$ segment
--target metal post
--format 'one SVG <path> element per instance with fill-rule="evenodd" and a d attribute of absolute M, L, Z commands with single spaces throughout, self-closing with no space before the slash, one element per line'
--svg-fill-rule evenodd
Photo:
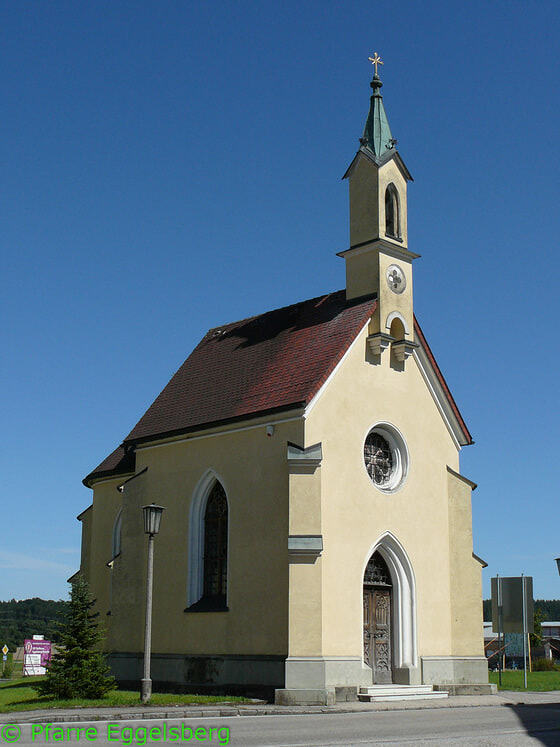
<path fill-rule="evenodd" d="M 151 645 L 152 609 L 153 566 L 154 540 L 154 535 L 149 533 L 148 538 L 147 582 L 146 593 L 145 637 L 144 642 L 144 662 L 143 677 L 141 681 L 141 702 L 146 703 L 150 700 L 152 692 L 152 681 L 150 675 Z"/>
<path fill-rule="evenodd" d="M 527 690 L 527 627 L 526 594 L 526 580 L 522 573 L 522 607 L 523 629 L 523 647 L 524 669 L 524 686 Z"/>
<path fill-rule="evenodd" d="M 499 647 L 498 664 L 499 686 L 501 689 L 502 681 L 502 638 L 503 616 L 502 589 L 502 579 L 497 575 L 497 596 L 498 618 L 498 637 Z"/>

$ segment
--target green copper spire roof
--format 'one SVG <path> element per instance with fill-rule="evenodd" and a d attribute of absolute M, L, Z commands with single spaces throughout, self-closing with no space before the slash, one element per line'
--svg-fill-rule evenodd
<path fill-rule="evenodd" d="M 361 145 L 371 151 L 377 159 L 381 159 L 386 154 L 394 151 L 396 142 L 392 136 L 389 124 L 383 103 L 383 99 L 380 90 L 383 84 L 377 74 L 374 75 L 370 85 L 373 91 L 370 101 L 370 107 L 362 138 L 360 140 Z"/>

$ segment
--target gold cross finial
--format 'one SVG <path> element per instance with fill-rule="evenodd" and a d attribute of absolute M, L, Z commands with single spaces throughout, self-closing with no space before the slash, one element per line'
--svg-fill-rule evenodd
<path fill-rule="evenodd" d="M 380 57 L 379 57 L 377 52 L 375 52 L 373 57 L 368 57 L 368 59 L 375 67 L 375 76 L 379 75 L 378 74 L 378 64 L 379 64 L 383 65 L 384 63 Z"/>

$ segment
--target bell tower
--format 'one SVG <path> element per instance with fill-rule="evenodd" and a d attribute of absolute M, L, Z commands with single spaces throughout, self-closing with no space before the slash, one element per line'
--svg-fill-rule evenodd
<path fill-rule="evenodd" d="M 369 111 L 358 151 L 343 177 L 349 181 L 350 212 L 350 248 L 338 254 L 346 261 L 346 296 L 348 301 L 372 294 L 377 295 L 378 303 L 370 328 L 369 344 L 373 353 L 380 356 L 389 345 L 398 360 L 404 362 L 416 345 L 414 341 L 412 263 L 419 255 L 408 250 L 407 216 L 407 186 L 412 177 L 396 148 L 397 142 L 392 136 L 381 93 L 382 83 L 377 73 L 378 64 L 384 64 L 376 52 L 370 59 L 375 69 L 370 85 L 372 90 Z"/>

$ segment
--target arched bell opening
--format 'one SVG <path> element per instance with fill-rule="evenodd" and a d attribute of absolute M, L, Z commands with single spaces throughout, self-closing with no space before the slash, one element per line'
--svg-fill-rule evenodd
<path fill-rule="evenodd" d="M 405 329 L 404 325 L 402 321 L 399 317 L 395 317 L 392 321 L 390 327 L 390 335 L 397 341 L 405 339 Z"/>
<path fill-rule="evenodd" d="M 399 197 L 398 192 L 394 184 L 392 183 L 387 186 L 385 194 L 385 234 L 390 237 L 395 238 L 401 238 L 400 226 L 399 203 Z"/>

